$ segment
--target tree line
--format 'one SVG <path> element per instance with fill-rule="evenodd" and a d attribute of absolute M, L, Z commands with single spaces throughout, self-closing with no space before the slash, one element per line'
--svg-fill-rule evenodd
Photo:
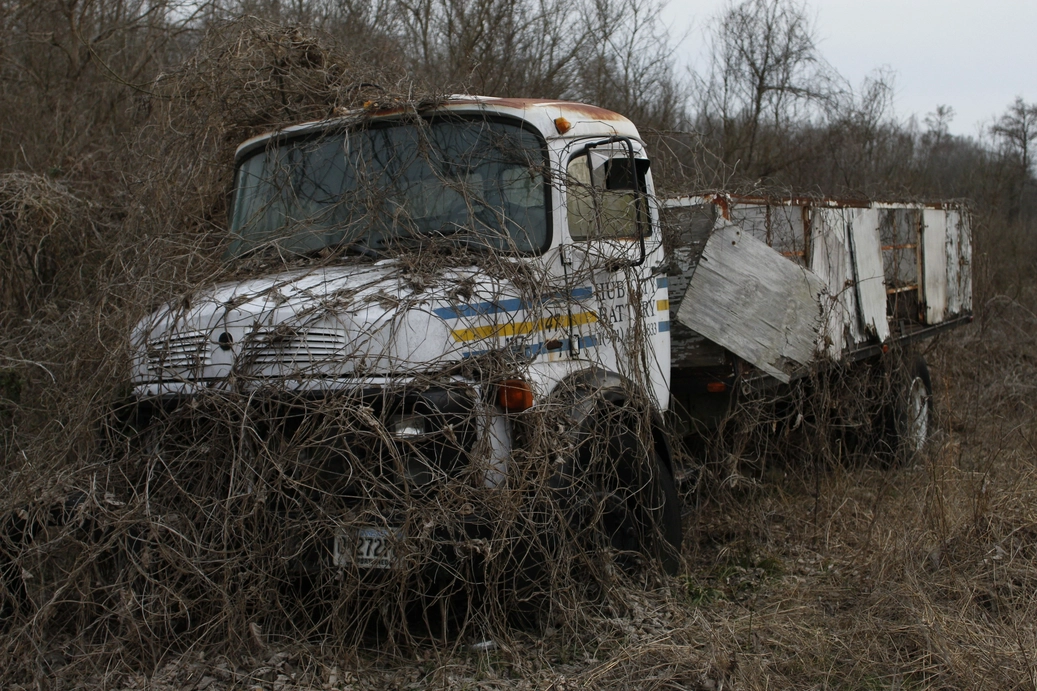
<path fill-rule="evenodd" d="M 507 96 L 564 98 L 601 105 L 632 118 L 653 146 L 663 188 L 687 193 L 713 189 L 772 191 L 847 197 L 970 198 L 993 229 L 978 228 L 984 251 L 1006 242 L 1018 271 L 1029 272 L 1034 250 L 1030 238 L 1035 206 L 1032 145 L 1037 136 L 1037 106 L 1018 98 L 977 138 L 951 135 L 952 108 L 940 104 L 923 117 L 898 120 L 892 116 L 894 74 L 879 70 L 861 85 L 852 85 L 823 59 L 810 7 L 798 0 L 743 0 L 731 2 L 704 24 L 708 63 L 695 73 L 679 65 L 678 39 L 663 22 L 661 0 L 36 0 L 0 0 L 0 22 L 6 39 L 0 47 L 0 169 L 42 174 L 88 196 L 112 194 L 112 180 L 140 168 L 127 157 L 140 155 L 126 142 L 138 139 L 156 102 L 156 83 L 191 57 L 210 32 L 239 17 L 251 17 L 334 42 L 351 61 L 394 81 L 394 87 Z"/>

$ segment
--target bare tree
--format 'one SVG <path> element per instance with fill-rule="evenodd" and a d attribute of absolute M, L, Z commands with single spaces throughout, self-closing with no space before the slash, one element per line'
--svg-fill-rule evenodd
<path fill-rule="evenodd" d="M 201 24 L 199 16 L 208 3 L 177 0 L 43 0 L 21 3 L 0 0 L 0 26 L 6 35 L 0 54 L 0 167 L 57 172 L 89 164 L 91 157 L 132 125 L 132 100 L 148 90 L 148 85 L 161 70 L 181 59 L 193 43 Z"/>
<path fill-rule="evenodd" d="M 875 186 L 903 178 L 904 170 L 910 166 L 913 140 L 895 121 L 892 114 L 895 76 L 891 71 L 883 69 L 870 74 L 857 89 L 845 89 L 824 102 L 824 120 L 816 135 L 823 143 L 805 167 L 813 170 L 803 172 L 796 181 L 796 187 L 817 186 L 830 194 L 865 195 L 876 192 Z"/>
<path fill-rule="evenodd" d="M 935 110 L 927 114 L 924 119 L 924 123 L 927 127 L 927 131 L 923 137 L 923 143 L 932 148 L 937 149 L 946 142 L 949 135 L 949 126 L 956 114 L 954 108 L 948 105 L 941 104 L 937 106 Z"/>
<path fill-rule="evenodd" d="M 398 27 L 401 43 L 406 46 L 412 71 L 433 83 L 473 92 L 501 96 L 537 95 L 547 97 L 558 96 L 571 90 L 575 77 L 574 61 L 583 44 L 585 29 L 579 23 L 579 13 L 560 0 L 395 0 L 391 14 Z"/>
<path fill-rule="evenodd" d="M 1037 104 L 1026 104 L 1021 97 L 1017 97 L 1007 110 L 995 123 L 991 128 L 991 133 L 1001 142 L 1005 149 L 1005 153 L 1016 158 L 1024 175 L 1028 176 L 1032 165 L 1032 156 L 1031 145 L 1037 138 Z"/>
<path fill-rule="evenodd" d="M 674 75 L 674 47 L 661 19 L 662 4 L 654 0 L 593 0 L 585 6 L 583 22 L 587 29 L 584 39 L 585 49 L 580 57 L 581 82 L 574 97 L 607 107 L 626 115 L 642 126 L 658 129 L 673 129 L 684 119 L 687 99 L 685 88 Z"/>
<path fill-rule="evenodd" d="M 1017 97 L 1007 110 L 992 126 L 990 131 L 994 138 L 1000 142 L 1002 159 L 1006 167 L 1005 176 L 1007 190 L 1009 218 L 1017 218 L 1026 206 L 1026 199 L 1032 176 L 1033 155 L 1032 146 L 1037 137 L 1037 104 L 1027 104 L 1021 97 Z"/>
<path fill-rule="evenodd" d="M 711 60 L 706 75 L 696 80 L 700 127 L 720 145 L 724 159 L 730 164 L 738 163 L 750 174 L 768 175 L 781 165 L 772 148 L 782 135 L 811 116 L 811 108 L 823 102 L 838 90 L 834 73 L 818 53 L 814 26 L 805 5 L 792 0 L 744 0 L 737 4 L 730 4 L 715 17 L 710 28 Z M 764 130 L 768 130 L 778 136 L 765 142 Z"/>

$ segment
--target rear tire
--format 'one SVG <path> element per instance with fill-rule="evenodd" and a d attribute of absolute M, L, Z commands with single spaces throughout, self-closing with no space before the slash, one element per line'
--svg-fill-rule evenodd
<path fill-rule="evenodd" d="M 901 384 L 901 390 L 896 402 L 896 437 L 899 451 L 909 457 L 921 452 L 931 435 L 933 424 L 933 409 L 931 376 L 925 358 L 917 354 L 906 368 L 906 376 Z"/>
<path fill-rule="evenodd" d="M 923 355 L 905 356 L 892 375 L 890 385 L 890 398 L 884 407 L 886 436 L 894 464 L 907 464 L 924 449 L 934 430 L 934 412 L 931 376 Z"/>

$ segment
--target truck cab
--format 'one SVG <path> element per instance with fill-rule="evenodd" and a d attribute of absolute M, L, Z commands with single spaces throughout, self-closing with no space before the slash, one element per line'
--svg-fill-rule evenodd
<path fill-rule="evenodd" d="M 569 102 L 460 96 L 421 109 L 372 107 L 254 137 L 237 148 L 233 201 L 224 261 L 232 274 L 246 275 L 174 301 L 137 325 L 132 385 L 146 427 L 165 430 L 147 445 L 153 462 L 173 479 L 178 463 L 240 464 L 224 491 L 261 502 L 297 537 L 284 539 L 304 570 L 393 571 L 405 563 L 438 563 L 442 545 L 482 539 L 499 531 L 500 518 L 492 496 L 542 478 L 562 532 L 572 531 L 588 551 L 608 552 L 635 562 L 658 557 L 670 572 L 676 569 L 682 529 L 671 458 L 660 420 L 670 398 L 668 282 L 649 158 L 635 126 L 624 117 L 597 107 Z M 239 441 L 224 446 L 217 429 Z"/>

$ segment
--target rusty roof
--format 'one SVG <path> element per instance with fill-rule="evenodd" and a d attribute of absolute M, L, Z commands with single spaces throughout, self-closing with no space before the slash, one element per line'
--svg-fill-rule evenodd
<path fill-rule="evenodd" d="M 640 139 L 637 129 L 629 119 L 622 115 L 594 105 L 554 99 L 514 98 L 462 95 L 454 95 L 420 112 L 424 115 L 445 111 L 501 115 L 518 118 L 536 127 L 546 139 L 570 139 L 591 136 L 619 135 Z M 237 148 L 236 157 L 274 136 L 297 133 L 355 121 L 359 118 L 389 118 L 414 111 L 411 107 L 395 106 L 379 109 L 373 105 L 367 108 L 345 111 L 325 120 L 306 122 L 262 134 L 245 141 Z M 559 132 L 555 122 L 561 118 L 569 123 L 570 129 L 563 133 Z"/>

